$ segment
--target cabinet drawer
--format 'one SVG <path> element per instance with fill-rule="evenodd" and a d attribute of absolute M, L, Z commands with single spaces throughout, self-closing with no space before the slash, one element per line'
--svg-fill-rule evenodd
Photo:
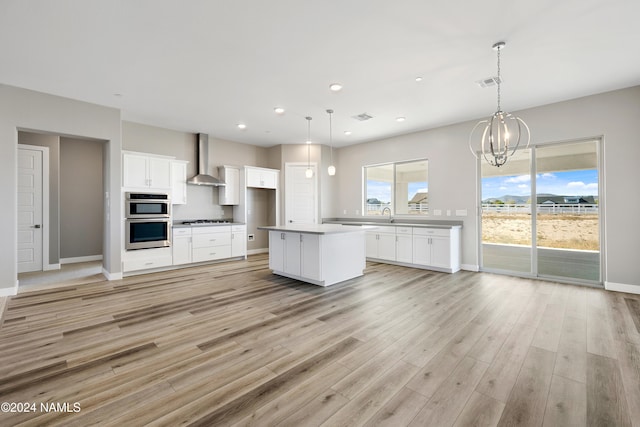
<path fill-rule="evenodd" d="M 412 227 L 408 227 L 400 226 L 398 227 L 396 227 L 396 234 L 411 235 L 412 235 Z"/>
<path fill-rule="evenodd" d="M 229 258 L 231 257 L 231 248 L 228 244 L 227 246 L 208 247 L 200 248 L 194 248 L 192 254 L 192 262 L 200 262 L 220 259 Z"/>
<path fill-rule="evenodd" d="M 201 234 L 193 235 L 192 240 L 192 248 L 202 248 L 209 247 L 231 245 L 231 236 L 230 232 L 228 233 L 217 233 Z"/>
<path fill-rule="evenodd" d="M 413 227 L 413 235 L 417 235 L 436 236 L 449 237 L 450 233 L 449 229 L 432 228 L 422 227 Z"/>
<path fill-rule="evenodd" d="M 123 261 L 123 268 L 124 272 L 141 270 L 150 269 L 172 265 L 172 256 L 168 256 L 158 257 L 157 258 L 137 259 L 127 260 Z"/>
<path fill-rule="evenodd" d="M 246 230 L 246 225 L 234 225 L 232 226 L 231 227 L 231 231 L 234 232 L 245 232 Z"/>
<path fill-rule="evenodd" d="M 191 233 L 191 228 L 185 227 L 182 227 L 178 228 L 173 228 L 173 235 L 174 237 L 187 236 L 191 236 L 192 232 Z"/>
<path fill-rule="evenodd" d="M 192 234 L 194 235 L 198 234 L 221 233 L 231 233 L 231 225 L 222 225 L 220 226 L 196 226 L 192 227 Z"/>
<path fill-rule="evenodd" d="M 396 232 L 396 227 L 394 226 L 379 226 L 375 229 L 370 231 L 373 232 L 371 233 L 378 234 L 384 233 L 395 234 Z"/>

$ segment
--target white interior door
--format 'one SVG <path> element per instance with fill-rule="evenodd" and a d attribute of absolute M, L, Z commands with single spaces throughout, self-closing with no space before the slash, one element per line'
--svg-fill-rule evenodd
<path fill-rule="evenodd" d="M 43 271 L 43 151 L 38 149 L 31 149 L 19 148 L 18 153 L 18 246 L 17 250 L 18 266 L 18 272 Z"/>
<path fill-rule="evenodd" d="M 287 224 L 315 224 L 318 222 L 317 217 L 318 206 L 317 201 L 317 169 L 315 164 L 310 165 L 313 172 L 313 178 L 307 178 L 305 174 L 308 164 L 285 164 L 285 181 L 286 215 L 285 220 Z"/>

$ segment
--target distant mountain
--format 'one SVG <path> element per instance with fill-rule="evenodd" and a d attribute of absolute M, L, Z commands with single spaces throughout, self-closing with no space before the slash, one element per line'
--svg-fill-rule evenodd
<path fill-rule="evenodd" d="M 499 201 L 506 204 L 524 204 L 529 203 L 530 197 L 528 196 L 505 195 L 495 198 L 488 198 L 483 200 L 482 203 L 489 204 Z M 559 196 L 555 194 L 545 193 L 538 193 L 537 195 L 538 201 L 541 198 L 549 198 L 566 197 L 564 196 Z M 587 197 L 592 197 L 597 201 L 597 197 L 591 196 Z"/>
<path fill-rule="evenodd" d="M 484 203 L 495 203 L 496 201 L 500 201 L 503 203 L 511 203 L 520 204 L 527 203 L 531 197 L 527 196 L 505 195 L 497 198 L 489 198 L 482 201 Z"/>

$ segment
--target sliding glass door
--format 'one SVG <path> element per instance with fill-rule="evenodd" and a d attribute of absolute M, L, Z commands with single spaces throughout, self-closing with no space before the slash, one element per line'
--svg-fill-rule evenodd
<path fill-rule="evenodd" d="M 482 265 L 484 269 L 531 274 L 532 256 L 532 209 L 530 201 L 531 195 L 531 150 L 520 150 L 501 167 L 490 166 L 486 161 L 481 161 L 481 170 L 482 214 L 481 227 L 482 231 L 481 242 Z"/>
<path fill-rule="evenodd" d="M 536 191 L 537 195 L 536 240 L 537 272 L 540 276 L 560 277 L 591 281 L 600 281 L 600 225 L 599 202 L 598 141 L 585 141 L 577 143 L 555 144 L 536 148 Z"/>
<path fill-rule="evenodd" d="M 562 279 L 579 282 L 601 283 L 599 167 L 599 140 L 588 140 L 578 142 L 543 145 L 520 151 L 503 166 L 499 168 L 481 162 L 481 266 L 482 270 Z"/>

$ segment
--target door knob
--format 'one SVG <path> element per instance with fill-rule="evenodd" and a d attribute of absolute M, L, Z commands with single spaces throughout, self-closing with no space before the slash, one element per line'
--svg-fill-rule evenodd
<path fill-rule="evenodd" d="M 41 225 L 40 224 L 36 224 L 35 226 L 34 224 L 34 228 L 39 229 L 41 228 Z"/>

